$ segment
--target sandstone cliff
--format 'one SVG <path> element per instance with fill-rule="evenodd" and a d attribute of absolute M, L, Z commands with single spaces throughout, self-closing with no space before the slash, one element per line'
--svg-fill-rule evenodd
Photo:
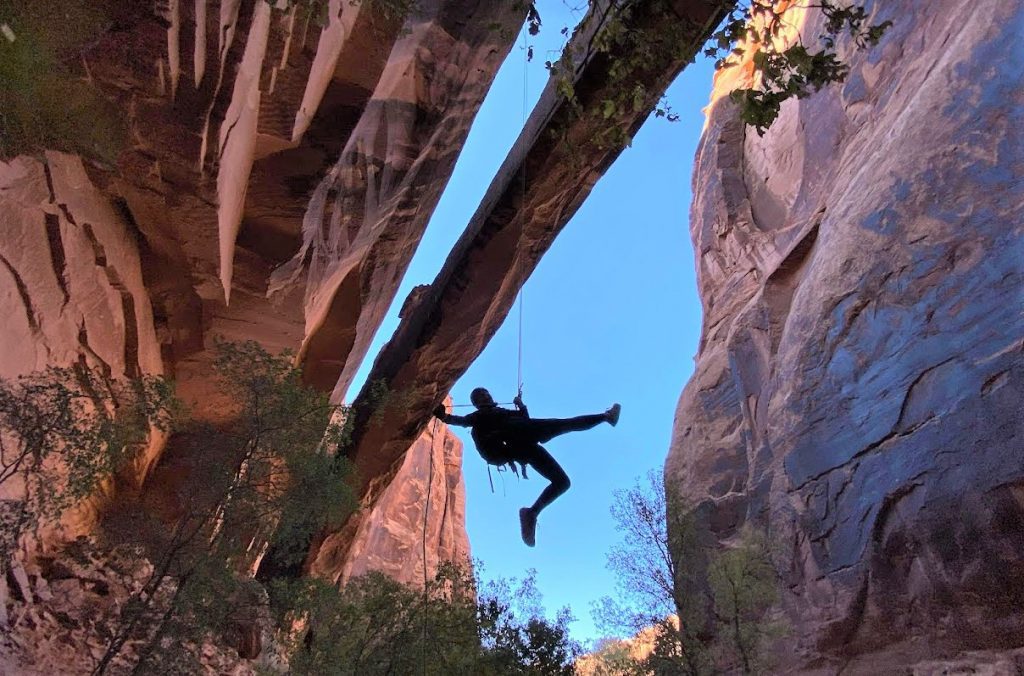
<path fill-rule="evenodd" d="M 770 529 L 797 650 L 786 651 L 790 665 L 876 674 L 967 649 L 1019 646 L 1024 598 L 1024 430 L 1019 413 L 1024 386 L 1024 85 L 1024 9 L 1014 0 L 873 3 L 874 19 L 895 22 L 878 47 L 854 57 L 847 83 L 784 105 L 781 117 L 763 138 L 742 125 L 719 80 L 696 159 L 691 225 L 704 318 L 695 372 L 680 398 L 665 484 L 702 508 L 715 537 L 726 543 L 748 520 Z M 822 19 L 813 14 L 801 18 L 805 40 L 817 35 Z"/>
<path fill-rule="evenodd" d="M 114 166 L 50 151 L 41 159 L 18 157 L 0 165 L 0 201 L 4 226 L 0 241 L 0 304 L 10 320 L 2 330 L 4 353 L 0 374 L 8 378 L 50 365 L 99 367 L 113 377 L 162 372 L 171 376 L 196 417 L 215 422 L 225 408 L 210 371 L 213 339 L 256 340 L 272 352 L 294 351 L 309 384 L 342 396 L 387 308 L 459 154 L 471 122 L 511 44 L 525 11 L 516 1 L 427 0 L 403 16 L 379 3 L 329 0 L 322 18 L 300 3 L 236 0 L 157 3 L 155 7 L 110 0 L 91 8 L 106 13 L 104 27 L 73 62 L 74 71 L 118 107 L 129 137 Z M 430 556 L 467 551 L 461 509 L 450 509 L 434 525 L 449 538 Z M 123 472 L 121 489 L 135 490 L 145 484 L 165 445 L 157 438 L 135 467 Z M 41 2 L 46 29 L 58 32 L 65 4 Z M 436 461 L 438 467 L 457 464 L 461 455 L 448 436 Z M 434 484 L 436 504 L 459 501 L 445 489 L 459 483 L 449 478 Z M 95 513 L 89 508 L 77 519 L 77 531 L 87 528 Z M 429 458 L 430 444 L 412 444 Z"/>
<path fill-rule="evenodd" d="M 432 576 L 439 562 L 469 563 L 469 544 L 465 529 L 465 490 L 462 473 L 462 443 L 443 423 L 434 422 L 409 450 L 400 469 L 362 522 L 340 572 L 343 579 L 357 576 L 372 570 L 384 572 L 394 579 L 413 585 L 422 584 L 425 575 Z"/>

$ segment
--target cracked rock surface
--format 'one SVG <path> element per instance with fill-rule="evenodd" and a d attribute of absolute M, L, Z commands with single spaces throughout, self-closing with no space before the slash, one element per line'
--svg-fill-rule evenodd
<path fill-rule="evenodd" d="M 404 16 L 385 13 L 375 4 L 328 0 L 320 18 L 292 3 L 257 0 L 178 0 L 154 4 L 111 2 L 113 22 L 82 54 L 82 76 L 121 111 L 129 140 L 112 166 L 54 152 L 0 161 L 0 307 L 4 312 L 0 377 L 79 363 L 102 368 L 114 378 L 162 373 L 172 377 L 195 418 L 215 424 L 226 409 L 212 372 L 214 339 L 253 340 L 272 352 L 293 351 L 308 383 L 341 399 L 387 309 L 459 155 L 473 119 L 514 39 L 526 9 L 511 0 L 423 0 Z M 162 457 L 181 456 L 183 442 L 173 436 L 155 442 L 125 475 L 131 490 L 162 490 L 150 480 Z M 430 558 L 467 551 L 461 509 L 440 510 Z M 450 477 L 433 485 L 438 506 L 460 501 Z M 92 507 L 76 517 L 69 535 L 88 531 L 96 516 Z M 452 442 L 436 444 L 448 454 L 437 466 L 449 466 L 461 457 Z M 406 454 L 412 464 L 430 461 L 432 445 L 413 444 L 423 455 Z"/>
<path fill-rule="evenodd" d="M 1024 382 L 1024 87 L 1019 66 L 1024 40 L 1024 7 L 1010 0 L 930 2 L 927 12 L 910 0 L 870 3 L 874 20 L 895 22 L 878 46 L 853 56 L 849 79 L 806 99 L 787 102 L 777 123 L 762 137 L 744 127 L 719 80 L 696 161 L 691 226 L 705 320 L 695 370 L 680 399 L 665 483 L 703 511 L 716 538 L 727 543 L 747 521 L 768 526 L 797 648 L 785 656 L 792 666 L 846 665 L 852 673 L 877 673 L 964 650 L 1020 647 L 1024 588 L 1024 425 L 1019 414 Z M 801 29 L 806 39 L 820 31 L 821 17 L 808 13 Z"/>

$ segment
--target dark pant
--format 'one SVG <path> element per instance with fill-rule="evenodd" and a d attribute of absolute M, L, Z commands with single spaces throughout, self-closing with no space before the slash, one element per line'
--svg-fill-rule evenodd
<path fill-rule="evenodd" d="M 513 420 L 508 423 L 508 432 L 507 437 L 510 444 L 523 443 L 544 443 L 559 435 L 574 431 L 584 431 L 606 421 L 606 416 L 602 414 L 591 414 L 562 419 L 536 419 L 526 418 Z"/>
<path fill-rule="evenodd" d="M 593 414 L 564 419 L 529 419 L 517 420 L 509 426 L 508 448 L 514 455 L 515 460 L 529 465 L 550 482 L 537 499 L 531 509 L 536 513 L 540 512 L 570 488 L 571 483 L 567 474 L 541 443 L 568 432 L 587 430 L 607 420 L 604 414 Z"/>

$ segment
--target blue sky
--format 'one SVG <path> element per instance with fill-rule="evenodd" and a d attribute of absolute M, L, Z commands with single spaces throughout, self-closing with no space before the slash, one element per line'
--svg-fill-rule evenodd
<path fill-rule="evenodd" d="M 491 493 L 485 464 L 476 453 L 467 429 L 453 428 L 466 445 L 463 467 L 467 490 L 467 527 L 474 557 L 484 564 L 484 577 L 522 577 L 527 569 L 537 569 L 537 585 L 550 614 L 568 604 L 578 619 L 572 626 L 574 637 L 586 642 L 599 636 L 590 616 L 590 602 L 614 592 L 614 578 L 605 567 L 606 553 L 619 539 L 609 512 L 614 490 L 628 487 L 649 469 L 662 467 L 668 450 L 676 401 L 693 368 L 701 319 L 688 226 L 692 164 L 711 87 L 712 63 L 704 58 L 689 67 L 668 90 L 669 103 L 682 119 L 675 123 L 651 117 L 548 251 L 525 287 L 523 309 L 523 357 L 524 399 L 534 417 L 564 417 L 602 411 L 615 402 L 623 404 L 621 423 L 559 437 L 546 445 L 574 481 L 571 489 L 540 516 L 536 548 L 527 548 L 519 538 L 518 509 L 531 504 L 547 482 L 532 474 L 528 482 L 493 472 L 496 493 Z M 523 75 L 527 70 L 527 111 L 532 109 L 548 77 L 543 62 L 557 56 L 562 26 L 574 24 L 580 17 L 563 2 L 549 0 L 538 3 L 544 24 L 540 35 L 528 38 L 535 48 L 534 60 L 526 64 L 521 38 L 502 67 L 480 111 L 445 192 L 351 392 L 358 391 L 375 354 L 397 327 L 397 311 L 413 285 L 431 283 L 477 206 L 523 125 Z M 468 403 L 472 387 L 487 386 L 498 401 L 511 401 L 517 387 L 517 307 L 479 358 L 451 391 L 456 403 Z"/>

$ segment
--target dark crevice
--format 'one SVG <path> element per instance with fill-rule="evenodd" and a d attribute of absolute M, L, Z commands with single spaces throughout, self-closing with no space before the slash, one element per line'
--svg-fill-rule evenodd
<path fill-rule="evenodd" d="M 790 313 L 793 298 L 807 268 L 818 236 L 823 211 L 816 216 L 816 221 L 790 251 L 774 271 L 766 279 L 763 296 L 769 319 L 769 335 L 771 342 L 771 350 L 773 354 L 777 353 L 787 319 Z"/>
<path fill-rule="evenodd" d="M 123 282 L 114 266 L 108 264 L 104 248 L 95 235 L 90 223 L 82 223 L 82 229 L 93 249 L 95 264 L 102 269 L 108 282 L 118 293 L 120 297 L 124 326 L 124 353 L 125 375 L 132 378 L 140 376 L 138 323 L 134 297 Z"/>
<path fill-rule="evenodd" d="M 899 431 L 905 419 L 906 413 L 914 391 L 918 385 L 928 374 L 946 364 L 955 360 L 955 357 L 951 357 L 923 370 L 909 385 L 904 395 L 900 408 L 899 414 L 890 434 L 890 438 L 895 433 Z M 904 431 L 903 434 L 908 434 L 915 429 L 920 426 L 921 422 Z"/>
<path fill-rule="evenodd" d="M 37 312 L 33 304 L 26 285 L 16 270 L 7 259 L 0 255 L 0 261 L 7 269 L 13 278 L 20 297 L 24 306 L 28 324 L 33 334 L 38 334 L 40 330 Z"/>
<path fill-rule="evenodd" d="M 1009 370 L 1003 370 L 988 378 L 981 387 L 981 394 L 986 395 L 999 388 L 1008 381 L 1009 374 Z"/>
<path fill-rule="evenodd" d="M 63 304 L 66 305 L 70 299 L 66 276 L 66 257 L 60 227 L 60 218 L 55 214 L 45 213 L 44 218 L 52 265 L 59 286 L 63 296 Z"/>

